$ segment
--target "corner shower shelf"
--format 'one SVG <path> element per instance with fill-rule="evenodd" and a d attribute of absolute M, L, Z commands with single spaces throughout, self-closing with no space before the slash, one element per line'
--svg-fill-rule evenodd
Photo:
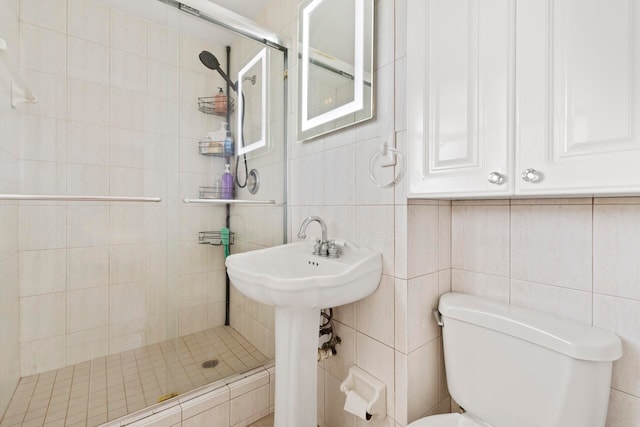
<path fill-rule="evenodd" d="M 221 246 L 222 242 L 221 231 L 204 231 L 199 233 L 199 244 L 207 244 L 217 246 Z M 235 232 L 229 232 L 229 244 L 233 245 L 235 241 Z"/>
<path fill-rule="evenodd" d="M 220 205 L 233 204 L 258 205 L 275 205 L 277 201 L 273 200 L 258 200 L 236 199 L 194 199 L 186 198 L 183 199 L 184 203 L 191 204 L 216 204 Z"/>

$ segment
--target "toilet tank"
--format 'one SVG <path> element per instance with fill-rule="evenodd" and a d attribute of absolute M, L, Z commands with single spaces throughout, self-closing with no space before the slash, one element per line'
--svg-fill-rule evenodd
<path fill-rule="evenodd" d="M 438 309 L 442 316 L 444 353 L 448 388 L 453 399 L 472 416 L 494 427 L 601 427 L 605 425 L 611 378 L 612 362 L 622 356 L 621 341 L 616 335 L 589 325 L 465 294 L 449 293 L 441 297 Z"/>

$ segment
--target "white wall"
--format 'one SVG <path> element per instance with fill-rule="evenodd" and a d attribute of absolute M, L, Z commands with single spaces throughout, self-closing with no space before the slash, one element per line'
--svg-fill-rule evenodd
<path fill-rule="evenodd" d="M 20 376 L 19 341 L 20 313 L 19 308 L 19 290 L 18 221 L 18 205 L 14 202 L 0 202 L 0 265 L 0 349 L 0 415 L 4 412 Z M 18 193 L 18 129 L 19 125 L 17 112 L 10 107 L 10 86 L 12 79 L 4 64 L 0 62 L 0 193 Z M 0 0 L 0 35 L 7 43 L 11 57 L 17 63 L 19 59 L 19 45 L 18 0 Z"/>

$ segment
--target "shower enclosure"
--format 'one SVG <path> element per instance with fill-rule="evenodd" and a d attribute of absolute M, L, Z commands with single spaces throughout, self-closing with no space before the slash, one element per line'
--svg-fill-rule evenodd
<path fill-rule="evenodd" d="M 226 247 L 233 253 L 279 244 L 286 240 L 286 48 L 276 43 L 254 40 L 250 32 L 234 33 L 234 23 L 217 26 L 215 17 L 183 12 L 174 1 L 61 0 L 34 2 L 6 0 L 0 15 L 0 38 L 6 42 L 6 61 L 0 61 L 0 372 L 0 425 L 98 425 L 199 387 L 270 363 L 274 355 L 273 310 L 238 295 L 228 281 L 224 264 Z M 240 157 L 221 153 L 200 153 L 199 143 L 227 122 L 237 149 L 261 135 L 266 135 L 265 145 Z M 205 67 L 198 58 L 200 51 L 212 51 L 231 80 L 266 47 L 267 67 L 250 69 L 239 96 L 220 74 Z M 235 200 L 221 200 L 206 189 L 216 188 L 227 162 L 242 185 L 250 171 L 261 180 L 258 185 L 236 186 Z M 38 101 L 11 106 L 13 75 L 4 62 L 14 64 Z M 220 88 L 232 100 L 221 112 L 202 107 Z M 244 117 L 239 121 L 238 97 L 243 97 Z M 257 118 L 266 109 L 266 121 Z M 117 9 L 129 3 L 131 10 Z"/>

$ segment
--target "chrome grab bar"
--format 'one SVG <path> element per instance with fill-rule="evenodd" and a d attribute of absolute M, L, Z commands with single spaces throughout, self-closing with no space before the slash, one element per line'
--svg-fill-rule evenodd
<path fill-rule="evenodd" d="M 27 201 L 96 201 L 119 202 L 159 202 L 163 199 L 159 197 L 131 197 L 109 196 L 93 196 L 71 195 L 34 195 L 12 194 L 0 194 L 0 201 L 6 200 Z"/>

